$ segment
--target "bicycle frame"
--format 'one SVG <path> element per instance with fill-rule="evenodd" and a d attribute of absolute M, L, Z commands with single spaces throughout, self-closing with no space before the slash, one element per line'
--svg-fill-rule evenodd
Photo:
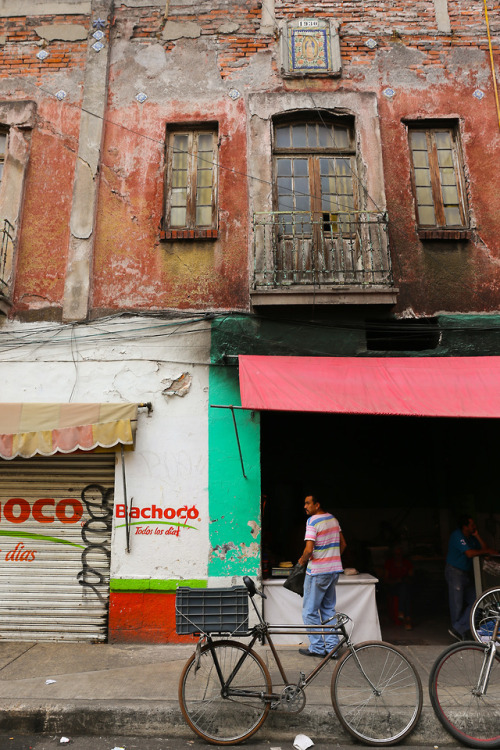
<path fill-rule="evenodd" d="M 305 635 L 313 631 L 319 635 L 333 633 L 340 636 L 339 641 L 321 660 L 317 665 L 307 676 L 301 671 L 297 684 L 298 688 L 305 689 L 317 676 L 321 672 L 328 662 L 344 645 L 349 648 L 361 672 L 376 695 L 380 694 L 366 674 L 360 663 L 345 626 L 345 621 L 341 621 L 334 626 L 327 627 L 328 622 L 321 625 L 270 625 L 264 621 L 252 597 L 250 597 L 253 606 L 258 618 L 259 623 L 252 628 L 250 641 L 247 647 L 249 652 L 258 640 L 262 644 L 268 644 L 285 686 L 291 685 L 272 639 L 272 635 L 285 634 Z M 244 652 L 226 681 L 224 680 L 216 651 L 210 646 L 215 642 L 208 633 L 205 637 L 210 649 L 214 663 L 221 685 L 221 690 L 224 697 L 236 696 L 243 697 L 259 697 L 267 702 L 279 701 L 281 696 L 275 693 L 269 694 L 235 688 L 231 688 L 231 684 L 247 656 Z"/>
<path fill-rule="evenodd" d="M 500 618 L 498 618 L 495 623 L 493 634 L 491 640 L 488 642 L 487 647 L 484 653 L 483 665 L 482 665 L 477 687 L 473 691 L 474 695 L 478 696 L 482 696 L 486 694 L 490 677 L 492 667 L 497 651 L 499 639 L 499 634 Z"/>

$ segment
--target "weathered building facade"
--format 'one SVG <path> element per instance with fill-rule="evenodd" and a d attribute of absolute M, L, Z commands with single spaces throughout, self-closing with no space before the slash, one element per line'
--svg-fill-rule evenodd
<path fill-rule="evenodd" d="M 468 508 L 488 524 L 493 544 L 500 541 L 494 470 L 496 412 L 431 416 L 427 410 L 344 413 L 320 407 L 311 415 L 297 397 L 297 410 L 280 412 L 272 397 L 266 409 L 227 409 L 241 404 L 238 357 L 247 355 L 367 359 L 483 357 L 493 366 L 500 351 L 499 145 L 498 64 L 499 3 L 489 0 L 484 7 L 468 0 L 418 0 L 412 3 L 238 1 L 64 0 L 18 4 L 5 0 L 0 7 L 0 217 L 4 229 L 0 265 L 0 362 L 4 411 L 0 473 L 0 582 L 5 594 L 0 610 L 0 631 L 10 637 L 57 637 L 174 640 L 174 596 L 179 581 L 195 586 L 226 585 L 296 552 L 272 540 L 274 525 L 283 519 L 282 536 L 293 537 L 304 490 L 313 483 L 334 497 L 357 567 L 370 566 L 368 550 L 402 537 L 412 553 L 429 562 L 442 545 L 456 508 Z M 126 414 L 102 408 L 115 405 L 142 405 Z M 88 484 L 102 488 L 86 502 Z M 391 527 L 391 539 L 381 539 L 383 525 Z"/>

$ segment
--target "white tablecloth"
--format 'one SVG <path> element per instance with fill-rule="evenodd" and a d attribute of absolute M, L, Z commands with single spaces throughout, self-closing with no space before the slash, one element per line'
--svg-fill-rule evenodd
<path fill-rule="evenodd" d="M 354 643 L 370 640 L 381 640 L 381 633 L 375 597 L 375 585 L 379 580 L 368 574 L 360 574 L 353 576 L 346 576 L 341 573 L 337 586 L 337 600 L 336 611 L 345 613 L 353 620 L 354 626 L 351 637 Z M 264 603 L 264 620 L 273 625 L 298 625 L 302 623 L 302 597 L 283 588 L 284 579 L 270 579 L 263 582 L 266 596 Z M 296 644 L 300 642 L 308 642 L 307 636 L 295 634 L 289 635 L 277 635 L 272 636 L 273 642 L 277 644 Z M 349 622 L 347 626 L 349 632 L 353 625 Z"/>

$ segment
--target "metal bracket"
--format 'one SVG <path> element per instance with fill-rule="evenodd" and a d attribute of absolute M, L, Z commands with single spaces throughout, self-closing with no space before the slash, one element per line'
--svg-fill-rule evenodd
<path fill-rule="evenodd" d="M 246 476 L 244 465 L 241 448 L 237 426 L 234 411 L 235 409 L 242 410 L 245 408 L 240 406 L 226 405 L 211 405 L 211 409 L 212 408 L 230 409 L 232 415 L 235 432 L 240 459 L 243 477 L 247 480 L 247 474 Z"/>
<path fill-rule="evenodd" d="M 122 473 L 123 487 L 125 510 L 126 543 L 126 549 L 127 553 L 130 553 L 130 517 L 129 513 L 128 504 L 126 482 L 125 466 L 124 457 L 124 448 L 122 443 L 121 448 L 121 455 Z M 131 498 L 131 503 L 130 508 L 132 508 L 132 504 L 133 498 Z"/>

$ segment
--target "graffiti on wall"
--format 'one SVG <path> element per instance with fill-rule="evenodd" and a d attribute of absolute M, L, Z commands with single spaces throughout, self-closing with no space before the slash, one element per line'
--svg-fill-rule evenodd
<path fill-rule="evenodd" d="M 89 517 L 82 526 L 81 535 L 85 546 L 81 555 L 82 570 L 76 575 L 79 582 L 87 591 L 92 590 L 102 602 L 107 601 L 109 567 L 111 554 L 109 544 L 112 520 L 113 502 L 114 493 L 112 488 L 107 489 L 97 484 L 90 484 L 83 489 L 81 495 L 82 501 L 85 505 Z"/>

